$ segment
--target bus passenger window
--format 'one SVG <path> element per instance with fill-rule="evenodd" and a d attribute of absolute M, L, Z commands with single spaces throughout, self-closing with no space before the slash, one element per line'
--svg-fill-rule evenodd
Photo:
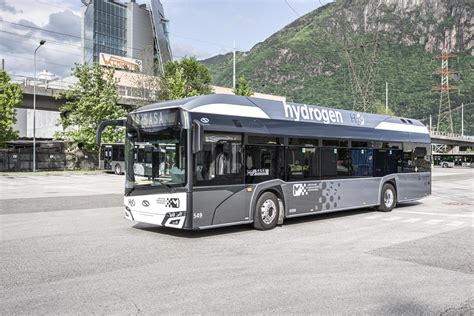
<path fill-rule="evenodd" d="M 337 175 L 337 149 L 333 148 L 322 148 L 321 151 L 321 173 L 322 179 L 326 179 L 335 178 Z"/>
<path fill-rule="evenodd" d="M 352 172 L 352 160 L 350 157 L 349 153 L 349 149 L 345 148 L 337 148 L 337 176 L 340 177 L 346 177 L 351 176 Z"/>
<path fill-rule="evenodd" d="M 352 176 L 357 177 L 361 177 L 372 176 L 373 164 L 373 150 L 365 148 L 357 148 L 355 149 L 351 149 L 352 171 Z"/>
<path fill-rule="evenodd" d="M 431 168 L 431 148 L 430 144 L 416 144 L 414 151 L 415 166 L 416 172 L 429 172 Z"/>
<path fill-rule="evenodd" d="M 205 133 L 205 140 L 202 151 L 195 155 L 194 170 L 194 182 L 196 186 L 214 185 L 243 184 L 242 155 L 241 134 L 213 133 Z"/>
<path fill-rule="evenodd" d="M 403 173 L 408 173 L 415 172 L 414 158 L 413 151 L 413 145 L 410 143 L 404 143 L 403 146 L 403 160 L 402 158 L 403 164 Z"/>
<path fill-rule="evenodd" d="M 293 181 L 302 179 L 307 180 L 319 180 L 320 172 L 319 170 L 320 158 L 319 148 L 309 147 L 290 147 L 287 151 L 287 163 L 288 181 Z"/>
<path fill-rule="evenodd" d="M 246 157 L 245 161 L 246 163 L 245 170 L 246 174 L 245 179 L 245 183 L 257 183 L 277 178 L 284 179 L 285 173 L 283 159 L 283 148 L 280 146 L 254 145 L 248 145 L 246 148 Z"/>

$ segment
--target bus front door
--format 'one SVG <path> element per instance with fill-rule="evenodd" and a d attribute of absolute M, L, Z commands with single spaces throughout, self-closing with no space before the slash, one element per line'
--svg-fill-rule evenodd
<path fill-rule="evenodd" d="M 112 150 L 113 150 L 112 146 L 106 146 L 104 149 L 104 158 L 103 156 L 104 164 L 104 170 L 112 170 L 112 164 L 111 166 L 112 156 Z"/>

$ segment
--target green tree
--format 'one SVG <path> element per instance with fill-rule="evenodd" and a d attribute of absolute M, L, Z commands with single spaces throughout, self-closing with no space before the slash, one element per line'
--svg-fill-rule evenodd
<path fill-rule="evenodd" d="M 250 86 L 248 81 L 243 74 L 239 78 L 236 88 L 233 89 L 233 92 L 237 95 L 245 96 L 249 96 L 253 95 L 253 92 Z"/>
<path fill-rule="evenodd" d="M 89 150 L 96 150 L 95 135 L 97 126 L 103 121 L 109 119 L 117 119 L 125 116 L 126 112 L 122 107 L 117 104 L 120 98 L 117 91 L 117 87 L 113 77 L 115 70 L 102 67 L 97 64 L 91 66 L 86 64 L 84 65 L 77 64 L 73 70 L 73 74 L 79 81 L 67 91 L 59 94 L 57 98 L 66 100 L 65 104 L 60 108 L 61 116 L 61 121 L 64 131 L 58 134 L 57 136 L 73 142 L 73 145 Z M 123 131 L 109 127 L 102 135 L 102 142 L 115 142 L 123 140 Z"/>
<path fill-rule="evenodd" d="M 375 109 L 375 113 L 378 114 L 393 116 L 395 115 L 389 106 L 386 110 L 385 104 L 380 101 L 381 100 L 376 100 L 374 104 Z"/>
<path fill-rule="evenodd" d="M 21 104 L 23 95 L 22 94 L 21 87 L 15 83 L 11 83 L 11 79 L 8 75 L 4 70 L 0 70 L 0 147 L 5 147 L 7 141 L 16 139 L 18 136 L 18 131 L 13 130 L 13 126 L 16 122 L 16 112 L 15 108 L 20 104 Z"/>
<path fill-rule="evenodd" d="M 186 80 L 184 76 L 184 69 L 182 68 L 176 68 L 173 76 L 169 76 L 165 78 L 165 85 L 167 88 L 167 97 L 169 100 L 178 99 L 188 96 L 186 94 Z"/>
<path fill-rule="evenodd" d="M 175 99 L 208 94 L 212 93 L 212 89 L 210 84 L 211 80 L 211 76 L 207 67 L 200 63 L 193 57 L 186 57 L 180 60 L 168 62 L 165 66 L 163 85 L 161 94 L 163 99 Z"/>

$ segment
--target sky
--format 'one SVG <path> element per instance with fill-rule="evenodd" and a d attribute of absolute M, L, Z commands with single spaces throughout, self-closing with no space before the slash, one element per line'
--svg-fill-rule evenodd
<path fill-rule="evenodd" d="M 325 4 L 331 0 L 161 0 L 167 17 L 170 21 L 170 39 L 174 57 L 193 56 L 202 59 L 232 51 L 234 39 L 238 51 L 248 51 L 254 46 L 297 18 Z M 33 76 L 34 72 L 33 54 L 41 39 L 48 41 L 37 52 L 37 71 L 47 70 L 61 77 L 70 76 L 71 69 L 81 58 L 81 16 L 82 4 L 80 0 L 0 0 L 0 59 L 5 59 L 5 70 L 17 80 L 24 76 Z M 139 4 L 147 0 L 138 0 Z"/>

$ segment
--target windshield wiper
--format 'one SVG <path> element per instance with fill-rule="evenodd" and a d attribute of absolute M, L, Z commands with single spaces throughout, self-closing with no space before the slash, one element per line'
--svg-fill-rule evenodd
<path fill-rule="evenodd" d="M 156 181 L 157 181 L 164 186 L 166 186 L 172 194 L 173 193 L 175 192 L 175 187 L 172 186 L 165 182 L 165 181 L 158 178 L 154 178 L 151 180 Z"/>
<path fill-rule="evenodd" d="M 125 190 L 125 194 L 123 195 L 127 196 L 131 196 L 130 195 L 135 189 L 135 187 L 131 187 L 133 188 L 126 188 Z"/>

